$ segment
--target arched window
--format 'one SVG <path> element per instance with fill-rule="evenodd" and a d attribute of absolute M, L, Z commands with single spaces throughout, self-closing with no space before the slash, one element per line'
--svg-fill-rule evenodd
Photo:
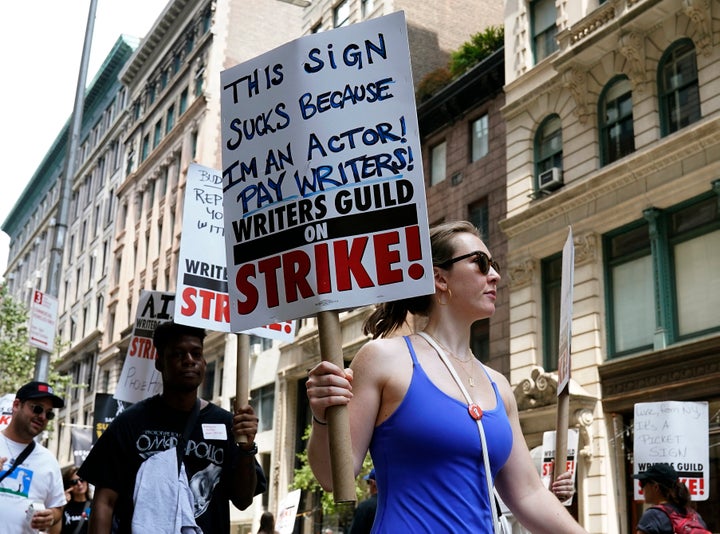
<path fill-rule="evenodd" d="M 701 116 L 695 46 L 690 39 L 681 39 L 668 48 L 659 62 L 657 79 L 660 104 L 661 131 L 663 136 L 670 134 L 699 120 Z"/>
<path fill-rule="evenodd" d="M 562 129 L 559 115 L 554 114 L 543 120 L 536 133 L 534 143 L 535 175 L 535 182 L 536 190 L 549 190 L 557 188 L 561 185 L 563 159 L 562 144 Z"/>
<path fill-rule="evenodd" d="M 603 91 L 598 105 L 601 165 L 609 164 L 635 151 L 633 121 L 631 84 L 626 76 L 619 76 L 610 81 Z"/>

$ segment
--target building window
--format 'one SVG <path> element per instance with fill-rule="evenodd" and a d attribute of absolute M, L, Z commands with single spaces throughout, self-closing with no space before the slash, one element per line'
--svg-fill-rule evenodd
<path fill-rule="evenodd" d="M 535 62 L 538 63 L 545 58 L 558 49 L 558 43 L 556 37 L 557 33 L 555 0 L 537 0 L 532 2 L 531 7 L 531 13 L 532 35 L 535 58 Z"/>
<path fill-rule="evenodd" d="M 205 374 L 205 378 L 202 384 L 201 393 L 201 398 L 208 400 L 212 400 L 214 397 L 215 373 L 216 367 L 216 362 L 212 361 L 207 363 Z"/>
<path fill-rule="evenodd" d="M 362 18 L 365 19 L 371 15 L 375 8 L 375 0 L 362 0 L 361 4 L 361 8 Z"/>
<path fill-rule="evenodd" d="M 665 53 L 659 63 L 658 72 L 658 92 L 660 103 L 662 135 L 668 135 L 699 120 L 701 115 L 695 47 L 690 39 L 682 39 L 670 47 Z"/>
<path fill-rule="evenodd" d="M 163 69 L 160 76 L 160 91 L 164 90 L 167 86 L 168 80 L 168 71 L 167 69 Z"/>
<path fill-rule="evenodd" d="M 601 165 L 609 164 L 635 151 L 634 140 L 634 134 L 631 85 L 627 77 L 621 76 L 610 82 L 603 91 L 599 103 L 599 118 L 601 161 Z"/>
<path fill-rule="evenodd" d="M 559 335 L 560 321 L 561 286 L 562 266 L 562 254 L 557 254 L 541 261 L 542 297 L 542 324 L 543 340 L 542 344 L 543 350 L 543 366 L 546 371 L 556 371 L 558 367 Z"/>
<path fill-rule="evenodd" d="M 154 103 L 156 96 L 156 85 L 153 83 L 149 85 L 148 90 L 148 103 L 149 105 Z"/>
<path fill-rule="evenodd" d="M 538 176 L 542 173 L 550 170 L 554 168 L 562 169 L 563 160 L 562 143 L 562 131 L 560 119 L 558 115 L 551 115 L 542 122 L 536 133 L 534 144 L 535 167 L 536 189 L 539 185 Z"/>
<path fill-rule="evenodd" d="M 170 105 L 167 111 L 166 118 L 166 124 L 165 131 L 167 135 L 170 132 L 174 126 L 175 114 L 175 105 Z"/>
<path fill-rule="evenodd" d="M 203 89 L 203 81 L 205 68 L 203 64 L 200 64 L 197 69 L 194 80 L 194 95 L 199 97 L 202 93 Z"/>
<path fill-rule="evenodd" d="M 207 33 L 210 30 L 212 21 L 212 10 L 209 6 L 203 14 L 202 21 L 202 26 L 203 34 Z"/>
<path fill-rule="evenodd" d="M 475 202 L 468 207 L 468 219 L 479 231 L 482 239 L 489 248 L 490 244 L 488 243 L 489 237 L 488 212 L 487 198 L 481 201 Z"/>
<path fill-rule="evenodd" d="M 350 0 L 342 0 L 333 10 L 333 19 L 335 28 L 349 25 L 350 13 L 351 6 L 350 5 Z"/>
<path fill-rule="evenodd" d="M 259 420 L 258 425 L 258 433 L 273 429 L 274 399 L 275 385 L 272 383 L 260 388 L 252 390 L 250 404 L 253 408 Z"/>
<path fill-rule="evenodd" d="M 431 167 L 430 186 L 435 185 L 445 180 L 446 176 L 446 142 L 444 141 L 431 148 Z"/>
<path fill-rule="evenodd" d="M 146 134 L 143 139 L 142 144 L 141 157 L 141 161 L 145 161 L 147 158 L 149 154 L 150 150 L 150 145 L 149 134 Z"/>
<path fill-rule="evenodd" d="M 155 125 L 153 139 L 153 148 L 157 147 L 159 144 L 162 138 L 162 121 L 158 121 Z"/>
<path fill-rule="evenodd" d="M 608 294 L 609 354 L 616 356 L 634 351 L 661 347 L 708 333 L 720 331 L 720 315 L 716 314 L 720 306 L 720 218 L 717 193 L 710 193 L 681 205 L 662 210 L 651 208 L 644 212 L 644 219 L 604 237 Z"/>
<path fill-rule="evenodd" d="M 186 111 L 188 102 L 188 88 L 185 88 L 181 93 L 180 97 L 179 108 L 179 115 L 181 115 Z"/>
<path fill-rule="evenodd" d="M 486 113 L 472 123 L 472 148 L 471 161 L 474 162 L 480 159 L 488 154 L 489 145 L 488 116 Z"/>
<path fill-rule="evenodd" d="M 472 324 L 471 329 L 471 337 L 470 344 L 473 355 L 481 362 L 487 364 L 490 360 L 490 350 L 489 319 L 483 319 Z"/>

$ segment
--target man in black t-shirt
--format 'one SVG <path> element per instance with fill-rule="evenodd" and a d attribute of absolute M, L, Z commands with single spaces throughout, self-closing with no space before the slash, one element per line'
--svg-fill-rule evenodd
<path fill-rule="evenodd" d="M 259 422 L 250 406 L 246 405 L 234 414 L 197 397 L 197 389 L 204 380 L 206 364 L 203 354 L 204 330 L 168 322 L 156 327 L 153 340 L 157 351 L 156 368 L 162 375 L 163 393 L 135 404 L 116 417 L 94 446 L 79 471 L 79 476 L 95 485 L 95 495 L 90 522 L 90 533 L 106 533 L 113 532 L 130 533 L 134 514 L 146 521 L 140 527 L 143 531 L 156 532 L 154 521 L 166 528 L 167 522 L 183 513 L 181 505 L 173 505 L 166 500 L 152 502 L 153 490 L 143 492 L 143 485 L 159 483 L 153 476 L 136 476 L 147 459 L 179 446 L 184 452 L 182 459 L 183 468 L 179 478 L 180 494 L 184 491 L 192 493 L 189 505 L 198 527 L 206 534 L 230 532 L 229 501 L 242 510 L 252 503 L 253 497 L 266 490 L 266 479 L 255 457 L 257 450 L 254 440 Z M 187 421 L 197 417 L 190 431 L 186 433 Z M 247 444 L 236 444 L 241 436 L 246 436 Z"/>

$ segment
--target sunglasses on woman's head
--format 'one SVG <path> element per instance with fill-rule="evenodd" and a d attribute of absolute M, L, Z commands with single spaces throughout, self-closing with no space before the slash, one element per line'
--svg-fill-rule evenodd
<path fill-rule="evenodd" d="M 30 404 L 32 412 L 36 415 L 40 415 L 44 413 L 47 420 L 51 420 L 55 417 L 55 413 L 51 410 L 45 411 L 44 406 L 35 404 Z"/>
<path fill-rule="evenodd" d="M 455 257 L 436 265 L 442 268 L 447 268 L 456 263 L 463 260 L 474 256 L 472 261 L 478 264 L 480 270 L 483 275 L 488 275 L 491 266 L 498 274 L 500 269 L 499 264 L 485 253 L 481 251 L 474 251 L 457 257 Z"/>

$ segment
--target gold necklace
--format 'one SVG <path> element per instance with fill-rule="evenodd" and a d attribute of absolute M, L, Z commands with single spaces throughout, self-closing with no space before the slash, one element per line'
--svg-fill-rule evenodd
<path fill-rule="evenodd" d="M 446 347 L 436 338 L 432 335 L 427 332 L 424 332 L 432 339 L 448 354 L 455 360 L 459 363 L 461 368 L 466 375 L 467 376 L 470 387 L 475 388 L 474 371 L 475 367 L 472 361 L 475 358 L 471 351 L 468 347 L 468 357 L 464 360 L 458 357 L 451 351 Z M 464 365 L 469 362 L 471 366 L 471 372 L 468 372 Z"/>

